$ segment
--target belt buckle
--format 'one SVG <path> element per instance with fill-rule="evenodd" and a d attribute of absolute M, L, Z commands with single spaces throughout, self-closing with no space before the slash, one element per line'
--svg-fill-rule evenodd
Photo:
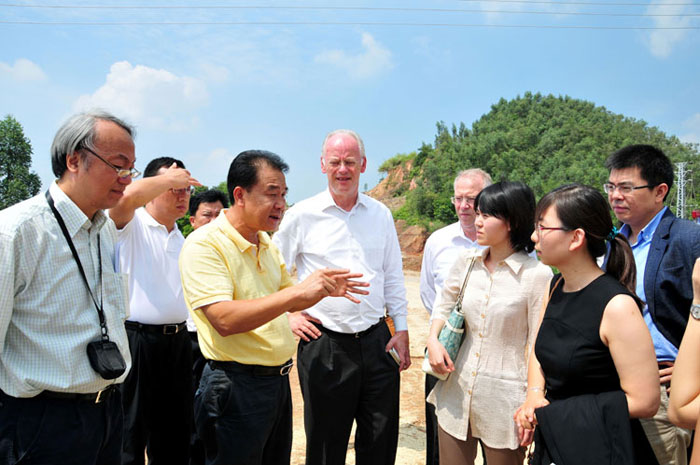
<path fill-rule="evenodd" d="M 280 368 L 280 374 L 281 376 L 285 376 L 288 375 L 291 370 L 293 366 L 293 362 L 291 361 L 289 361 L 289 362 Z"/>
<path fill-rule="evenodd" d="M 103 395 L 110 389 L 109 387 L 102 390 L 98 391 L 95 401 L 95 404 L 97 404 L 101 403 L 104 399 L 105 396 Z"/>
<path fill-rule="evenodd" d="M 173 335 L 178 333 L 179 329 L 178 324 L 167 324 L 163 325 L 163 334 L 166 335 Z"/>

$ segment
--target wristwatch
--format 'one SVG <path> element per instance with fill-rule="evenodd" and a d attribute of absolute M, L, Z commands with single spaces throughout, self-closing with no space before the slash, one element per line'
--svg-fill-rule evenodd
<path fill-rule="evenodd" d="M 694 319 L 699 320 L 700 320 L 700 304 L 692 304 L 690 308 L 690 313 Z"/>

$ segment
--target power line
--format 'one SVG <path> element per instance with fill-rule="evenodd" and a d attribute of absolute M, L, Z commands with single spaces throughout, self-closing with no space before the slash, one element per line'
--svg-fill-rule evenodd
<path fill-rule="evenodd" d="M 179 10 L 191 9 L 202 10 L 251 10 L 255 9 L 264 10 L 301 10 L 324 11 L 380 11 L 403 12 L 440 12 L 463 13 L 500 14 L 562 15 L 567 16 L 594 16 L 617 17 L 698 17 L 700 13 L 615 13 L 581 12 L 526 11 L 504 10 L 462 9 L 434 8 L 382 7 L 323 6 L 298 6 L 282 5 L 278 6 L 254 5 L 155 5 L 148 6 L 142 5 L 41 5 L 0 3 L 0 7 L 16 8 L 49 9 L 80 9 L 103 10 Z"/>
<path fill-rule="evenodd" d="M 273 26 L 281 25 L 286 26 L 381 26 L 414 27 L 448 27 L 471 28 L 514 28 L 537 29 L 570 29 L 593 30 L 700 30 L 700 26 L 675 26 L 665 27 L 651 26 L 647 27 L 643 26 L 601 26 L 549 25 L 523 25 L 489 24 L 439 23 L 380 22 L 353 22 L 317 21 L 196 21 L 172 21 L 168 22 L 160 21 L 149 22 L 145 21 L 127 21 L 105 22 L 83 21 L 59 21 L 53 22 L 31 21 L 10 21 L 0 20 L 0 24 L 25 25 L 68 26 L 148 26 L 152 25 L 171 26 L 199 25 L 214 26 L 218 25 L 227 26 L 245 26 L 250 25 Z"/>
<path fill-rule="evenodd" d="M 644 3 L 622 2 L 595 2 L 573 1 L 520 0 L 488 0 L 489 2 L 496 3 L 536 4 L 559 5 L 565 6 L 569 5 L 582 6 L 580 5 L 593 6 L 591 5 L 600 6 L 677 6 L 700 6 L 700 3 L 692 2 L 666 3 Z M 481 0 L 459 0 L 457 1 L 472 2 L 483 1 Z"/>

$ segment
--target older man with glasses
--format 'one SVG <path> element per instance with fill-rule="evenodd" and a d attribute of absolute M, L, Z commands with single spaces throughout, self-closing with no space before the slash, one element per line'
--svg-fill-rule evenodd
<path fill-rule="evenodd" d="M 118 386 L 125 378 L 131 364 L 124 324 L 127 310 L 126 278 L 115 269 L 116 229 L 103 210 L 117 204 L 138 172 L 134 169 L 135 153 L 132 127 L 106 112 L 78 113 L 66 121 L 56 134 L 51 149 L 52 169 L 57 178 L 44 193 L 0 211 L 0 395 L 0 463 L 104 465 L 118 465 L 120 461 L 123 425 L 122 406 Z M 106 370 L 99 360 L 115 362 L 112 369 Z"/>
<path fill-rule="evenodd" d="M 458 255 L 460 250 L 464 248 L 480 248 L 476 241 L 476 236 L 474 202 L 476 197 L 483 189 L 492 183 L 490 175 L 481 169 L 468 169 L 458 173 L 454 181 L 453 189 L 454 194 L 451 200 L 454 206 L 458 221 L 434 232 L 428 239 L 424 247 L 420 278 L 420 296 L 427 311 L 431 314 L 436 295 L 440 293 L 444 281 L 451 266 Z M 426 465 L 439 465 L 437 421 L 434 406 L 426 402 L 425 406 L 426 422 Z M 425 386 L 425 394 L 426 398 L 437 383 L 438 379 L 426 373 Z"/>
<path fill-rule="evenodd" d="M 134 367 L 122 386 L 125 428 L 122 464 L 143 464 L 145 448 L 151 464 L 187 464 L 189 459 L 189 441 L 192 417 L 192 381 L 190 341 L 185 322 L 188 315 L 181 284 L 178 261 L 184 238 L 176 226 L 176 220 L 187 213 L 191 192 L 200 183 L 194 179 L 181 161 L 168 157 L 161 157 L 153 160 L 145 167 L 144 178 L 128 185 L 121 200 L 108 211 L 117 228 L 117 253 L 120 272 L 129 274 L 130 312 L 126 327 Z"/>
<path fill-rule="evenodd" d="M 637 277 L 636 294 L 646 303 L 642 314 L 652 336 L 659 368 L 661 405 L 654 419 L 641 419 L 642 425 L 660 464 L 683 465 L 687 464 L 687 451 L 690 441 L 690 431 L 672 425 L 667 416 L 668 398 L 674 363 L 688 319 L 693 298 L 691 274 L 695 260 L 700 256 L 700 227 L 689 221 L 677 218 L 664 203 L 673 184 L 673 166 L 665 154 L 657 148 L 649 145 L 630 145 L 616 152 L 607 159 L 606 166 L 610 171 L 608 181 L 603 186 L 616 217 L 623 223 L 620 232 L 628 238 L 635 258 Z"/>

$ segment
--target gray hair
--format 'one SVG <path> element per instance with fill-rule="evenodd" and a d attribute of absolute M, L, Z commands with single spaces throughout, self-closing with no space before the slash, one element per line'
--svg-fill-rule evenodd
<path fill-rule="evenodd" d="M 361 157 L 365 159 L 365 151 L 364 144 L 360 136 L 354 131 L 347 129 L 338 129 L 328 133 L 324 140 L 322 147 L 322 155 L 325 159 L 326 153 L 326 145 L 329 139 L 337 135 L 342 134 L 349 135 L 355 139 L 358 145 Z"/>
<path fill-rule="evenodd" d="M 74 115 L 64 122 L 55 135 L 50 151 L 52 168 L 53 172 L 57 178 L 61 178 L 67 168 L 66 163 L 66 157 L 71 154 L 83 148 L 89 148 L 94 150 L 95 128 L 97 120 L 112 122 L 124 129 L 129 135 L 133 139 L 135 135 L 135 131 L 133 127 L 108 112 L 101 110 L 91 110 L 91 111 L 79 113 Z M 80 153 L 80 159 L 84 160 L 88 155 Z"/>
<path fill-rule="evenodd" d="M 492 184 L 492 179 L 490 175 L 482 169 L 475 168 L 464 170 L 459 172 L 455 178 L 453 185 L 455 186 L 460 179 L 464 178 L 481 179 L 483 183 L 483 188 L 484 188 Z"/>

